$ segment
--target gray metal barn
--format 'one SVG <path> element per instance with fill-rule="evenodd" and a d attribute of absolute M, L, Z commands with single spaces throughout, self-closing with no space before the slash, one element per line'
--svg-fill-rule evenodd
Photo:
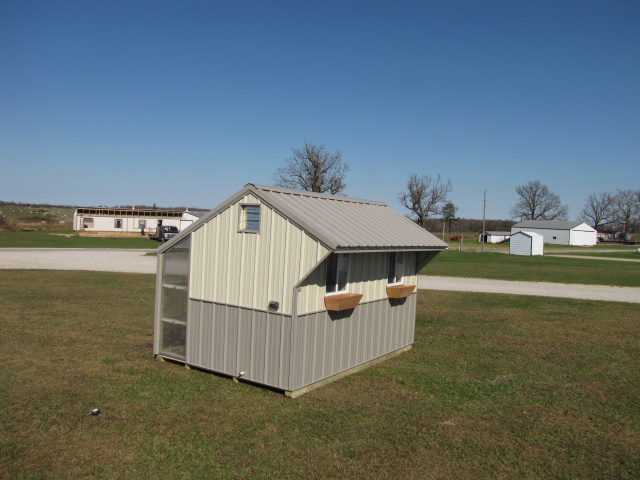
<path fill-rule="evenodd" d="M 154 336 L 154 354 L 208 370 L 283 390 L 288 396 L 296 396 L 373 361 L 404 351 L 414 343 L 417 271 L 447 245 L 384 203 L 249 184 L 158 249 L 158 266 Z"/>
<path fill-rule="evenodd" d="M 520 231 L 525 231 L 537 233 L 543 237 L 544 243 L 551 244 L 581 246 L 592 246 L 597 244 L 597 231 L 583 222 L 569 221 L 526 220 L 512 226 L 511 231 L 512 235 Z"/>

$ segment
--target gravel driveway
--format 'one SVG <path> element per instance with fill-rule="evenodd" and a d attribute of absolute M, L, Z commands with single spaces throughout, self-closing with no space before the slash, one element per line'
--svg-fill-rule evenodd
<path fill-rule="evenodd" d="M 494 293 L 554 297 L 621 302 L 640 303 L 640 287 L 620 287 L 596 285 L 569 284 L 542 282 L 509 281 L 469 278 L 435 276 L 418 276 L 418 289 L 458 291 Z"/>
<path fill-rule="evenodd" d="M 154 250 L 126 249 L 66 249 L 52 248 L 48 249 L 34 248 L 6 248 L 0 250 L 0 269 L 37 269 L 60 270 L 81 270 L 137 273 L 156 274 L 156 256 L 146 255 Z"/>
<path fill-rule="evenodd" d="M 156 256 L 145 255 L 154 250 L 94 249 L 37 249 L 14 248 L 10 249 L 0 249 L 0 269 L 38 269 L 103 271 L 152 274 L 156 274 Z M 640 288 L 536 282 L 508 281 L 436 276 L 418 276 L 418 289 L 496 293 L 570 298 L 594 300 L 640 303 Z"/>

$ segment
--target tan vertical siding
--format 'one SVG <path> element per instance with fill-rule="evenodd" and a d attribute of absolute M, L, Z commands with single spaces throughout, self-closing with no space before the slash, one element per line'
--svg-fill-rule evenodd
<path fill-rule="evenodd" d="M 362 302 L 366 302 L 386 298 L 387 272 L 387 267 L 388 253 L 364 253 L 350 255 L 349 272 L 349 292 L 354 293 L 363 294 Z"/>
<path fill-rule="evenodd" d="M 404 252 L 404 258 L 405 256 L 404 265 L 405 270 L 404 275 L 405 277 L 403 283 L 410 285 L 417 285 L 417 274 L 416 270 L 417 258 L 417 254 L 414 252 Z"/>
<path fill-rule="evenodd" d="M 281 313 L 291 314 L 292 293 L 293 287 L 329 251 L 305 232 L 252 195 L 248 194 L 192 233 L 192 250 L 193 254 L 190 293 L 191 298 L 267 311 L 269 301 L 279 301 Z M 238 232 L 240 213 L 240 205 L 244 203 L 261 204 L 261 220 L 260 233 L 246 233 Z"/>
<path fill-rule="evenodd" d="M 371 253 L 350 253 L 349 274 L 349 292 L 363 294 L 362 303 L 369 302 L 387 298 L 386 288 L 387 284 L 388 253 L 378 252 Z M 325 288 L 325 267 L 322 263 L 303 284 L 298 299 L 298 314 L 303 314 L 325 310 L 324 300 Z M 405 252 L 405 275 L 404 284 L 417 285 L 417 276 L 415 270 L 416 256 L 415 252 Z"/>

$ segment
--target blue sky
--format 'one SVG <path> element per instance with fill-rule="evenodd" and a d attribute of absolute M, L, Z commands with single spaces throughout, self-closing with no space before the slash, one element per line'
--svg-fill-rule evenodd
<path fill-rule="evenodd" d="M 346 195 L 387 202 L 405 214 L 397 199 L 411 173 L 437 175 L 453 180 L 451 199 L 463 218 L 482 218 L 483 191 L 487 189 L 487 218 L 505 218 L 516 200 L 515 187 L 536 179 L 549 186 L 570 208 L 570 218 L 576 219 L 588 193 L 640 188 L 640 2 L 636 1 L 191 1 L 4 1 L 0 2 L 0 200 L 78 205 L 151 204 L 211 208 L 248 183 L 271 184 L 274 171 L 306 140 L 341 152 L 349 166 Z"/>

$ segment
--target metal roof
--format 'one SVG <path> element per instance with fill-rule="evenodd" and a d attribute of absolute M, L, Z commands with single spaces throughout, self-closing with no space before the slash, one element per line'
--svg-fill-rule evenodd
<path fill-rule="evenodd" d="M 525 231 L 520 231 L 515 233 L 510 237 L 514 237 L 518 235 L 522 235 L 527 236 L 533 238 L 543 238 L 543 236 L 535 232 Z"/>
<path fill-rule="evenodd" d="M 194 223 L 158 250 L 163 251 L 237 201 L 248 193 L 252 193 L 333 251 L 374 250 L 445 250 L 448 245 L 384 203 L 361 199 L 267 186 L 247 184 L 244 188 Z"/>
<path fill-rule="evenodd" d="M 545 229 L 566 230 L 570 230 L 580 225 L 585 224 L 589 228 L 584 222 L 574 221 L 559 221 L 537 220 L 526 220 L 516 224 L 511 228 L 536 228 Z"/>
<path fill-rule="evenodd" d="M 253 185 L 258 192 L 258 196 L 278 210 L 334 251 L 352 250 L 405 249 L 446 249 L 448 245 L 384 203 L 354 198 L 272 187 Z"/>
<path fill-rule="evenodd" d="M 509 235 L 512 233 L 509 231 L 485 231 L 484 234 L 494 235 L 498 236 L 499 235 L 506 236 L 504 235 Z"/>
<path fill-rule="evenodd" d="M 188 210 L 183 213 L 185 213 L 189 214 L 195 217 L 200 218 L 207 214 L 210 210 L 203 210 L 197 209 L 199 210 Z"/>

